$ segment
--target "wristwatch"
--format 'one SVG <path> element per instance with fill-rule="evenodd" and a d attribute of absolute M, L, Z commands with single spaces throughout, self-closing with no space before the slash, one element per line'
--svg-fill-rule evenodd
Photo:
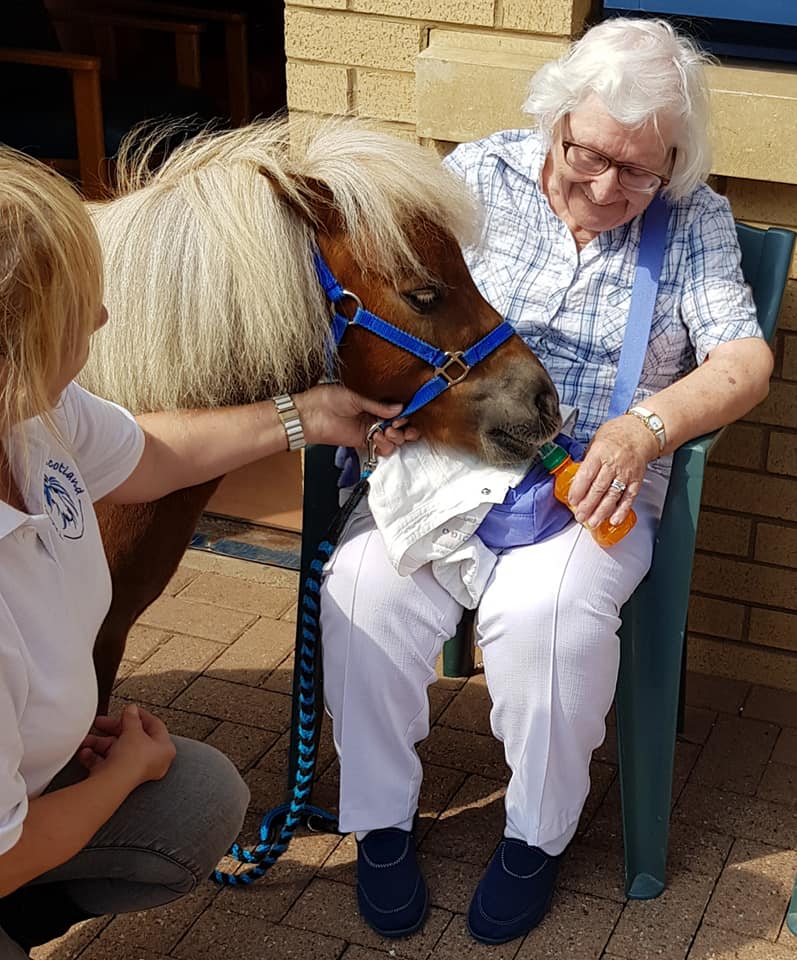
<path fill-rule="evenodd" d="M 666 435 L 664 423 L 661 417 L 645 408 L 640 406 L 634 406 L 627 411 L 627 414 L 635 417 L 641 421 L 653 434 L 657 441 L 659 448 L 659 453 L 662 453 L 666 444 Z"/>
<path fill-rule="evenodd" d="M 303 448 L 306 444 L 304 436 L 302 423 L 297 409 L 291 396 L 286 393 L 273 398 L 279 417 L 284 427 L 288 443 L 288 451 L 294 451 Z"/>

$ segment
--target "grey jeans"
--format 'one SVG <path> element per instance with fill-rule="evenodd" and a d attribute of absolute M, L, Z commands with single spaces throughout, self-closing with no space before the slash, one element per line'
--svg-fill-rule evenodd
<path fill-rule="evenodd" d="M 66 862 L 31 881 L 28 887 L 59 883 L 77 908 L 87 914 L 98 915 L 136 911 L 170 902 L 192 891 L 198 884 L 206 880 L 239 833 L 249 800 L 249 790 L 230 760 L 209 744 L 174 736 L 177 755 L 164 779 L 140 785 L 80 852 Z M 28 955 L 0 929 L 0 960 L 20 960 Z M 86 775 L 74 762 L 57 775 L 47 791 L 59 789 Z"/>

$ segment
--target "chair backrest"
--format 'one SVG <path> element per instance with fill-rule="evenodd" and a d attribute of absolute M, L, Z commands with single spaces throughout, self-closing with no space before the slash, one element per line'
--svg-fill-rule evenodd
<path fill-rule="evenodd" d="M 779 228 L 759 228 L 737 222 L 737 233 L 742 253 L 742 268 L 746 282 L 750 285 L 757 308 L 759 322 L 766 339 L 770 342 L 774 339 L 777 319 L 789 271 L 796 234 L 790 230 Z"/>

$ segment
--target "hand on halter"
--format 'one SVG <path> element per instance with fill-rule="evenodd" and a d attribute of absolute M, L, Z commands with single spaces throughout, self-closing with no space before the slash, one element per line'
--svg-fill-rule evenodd
<path fill-rule="evenodd" d="M 640 488 L 649 462 L 657 458 L 659 452 L 656 440 L 647 428 L 632 417 L 622 416 L 608 421 L 599 428 L 570 487 L 569 498 L 576 520 L 592 527 L 599 525 L 607 517 L 614 524 L 620 524 L 625 519 Z"/>
<path fill-rule="evenodd" d="M 306 440 L 311 443 L 323 443 L 360 448 L 365 447 L 367 431 L 376 420 L 384 420 L 396 416 L 401 410 L 401 404 L 387 404 L 368 399 L 338 384 L 323 384 L 314 387 L 304 393 L 294 394 L 294 400 L 301 419 Z M 408 441 L 416 440 L 419 436 L 418 430 L 411 426 L 404 426 L 408 421 L 401 419 L 396 421 L 384 432 L 377 433 L 375 439 L 376 450 L 382 456 L 388 455 L 397 447 Z"/>

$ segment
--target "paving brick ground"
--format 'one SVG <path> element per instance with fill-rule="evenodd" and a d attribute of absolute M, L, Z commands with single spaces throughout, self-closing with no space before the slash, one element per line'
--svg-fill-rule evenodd
<path fill-rule="evenodd" d="M 797 960 L 797 940 L 783 923 L 797 866 L 797 695 L 699 674 L 688 678 L 686 731 L 677 748 L 668 889 L 654 902 L 624 900 L 619 800 L 613 728 L 593 760 L 593 787 L 579 831 L 565 858 L 553 910 L 541 927 L 524 940 L 491 949 L 472 942 L 463 921 L 472 891 L 500 835 L 506 771 L 500 748 L 490 736 L 485 681 L 479 672 L 465 682 L 441 679 L 431 692 L 434 727 L 421 749 L 425 771 L 418 836 L 433 903 L 425 930 L 406 940 L 387 943 L 370 931 L 356 916 L 352 839 L 320 834 L 300 835 L 266 879 L 247 890 L 219 889 L 208 883 L 191 896 L 164 909 L 88 922 L 33 954 L 35 960 L 206 960 L 210 957 L 252 957 L 273 960 L 378 960 L 387 956 L 417 960 L 745 960 Z M 164 718 L 173 732 L 208 740 L 229 754 L 249 782 L 253 798 L 244 838 L 251 843 L 262 811 L 283 799 L 289 719 L 296 575 L 282 569 L 190 551 L 164 596 L 146 612 L 132 632 L 116 692 L 118 700 L 136 699 Z M 338 772 L 327 729 L 323 738 L 315 802 L 334 805 Z"/>

